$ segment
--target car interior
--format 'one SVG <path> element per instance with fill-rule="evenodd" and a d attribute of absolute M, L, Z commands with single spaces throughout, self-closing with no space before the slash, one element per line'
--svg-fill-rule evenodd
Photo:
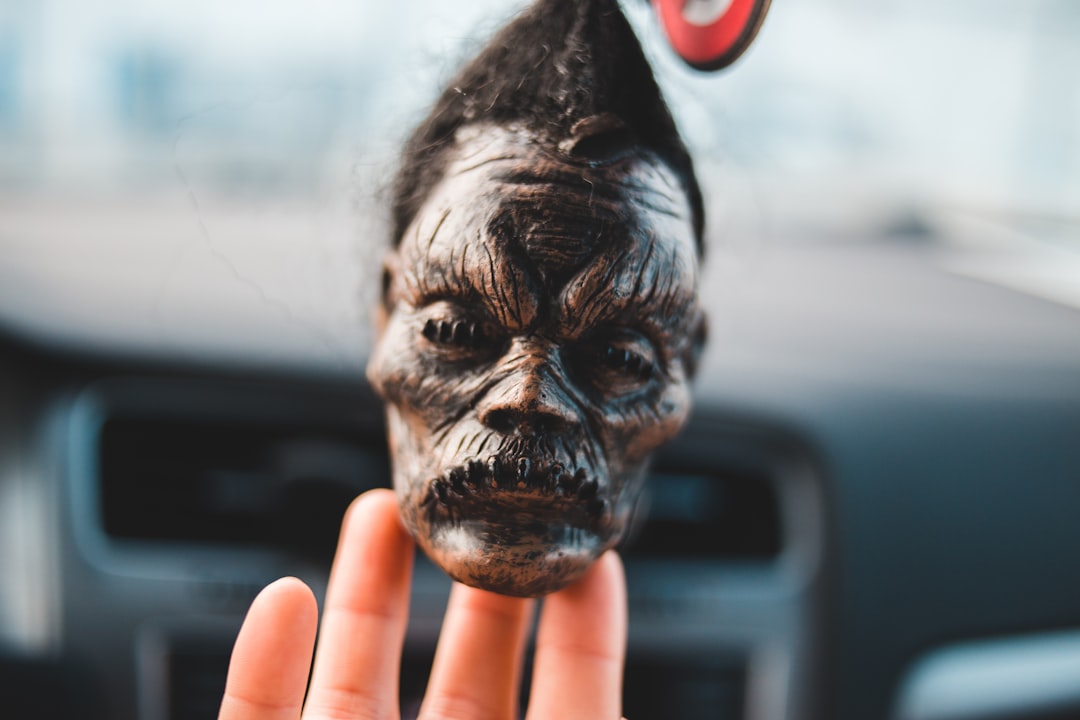
<path fill-rule="evenodd" d="M 707 199 L 707 238 L 701 291 L 710 336 L 694 382 L 694 411 L 684 431 L 658 454 L 621 551 L 627 570 L 630 621 L 623 710 L 629 720 L 1048 720 L 1080 717 L 1080 5 L 1054 0 L 897 0 L 776 2 L 747 55 L 717 74 L 688 69 L 671 50 L 647 2 L 623 1 L 693 155 Z M 105 720 L 192 720 L 216 716 L 235 634 L 256 592 L 280 576 L 299 576 L 322 598 L 342 516 L 357 494 L 391 484 L 382 404 L 364 378 L 388 224 L 387 194 L 401 142 L 458 64 L 525 3 L 517 1 L 367 3 L 360 0 L 150 3 L 9 0 L 0 7 L 0 717 Z M 400 688 L 403 713 L 415 712 L 426 684 L 451 580 L 418 554 Z"/>

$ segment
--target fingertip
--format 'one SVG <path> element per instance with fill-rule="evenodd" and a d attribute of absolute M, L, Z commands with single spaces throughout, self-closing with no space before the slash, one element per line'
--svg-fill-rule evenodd
<path fill-rule="evenodd" d="M 288 576 L 279 579 L 269 584 L 256 596 L 249 613 L 267 606 L 272 606 L 272 612 L 289 617 L 303 628 L 310 628 L 312 633 L 316 631 L 318 620 L 318 603 L 312 589 L 299 578 Z"/>
<path fill-rule="evenodd" d="M 354 498 L 346 512 L 345 517 L 347 522 L 356 516 L 371 513 L 380 516 L 389 513 L 389 508 L 393 507 L 396 513 L 397 502 L 395 494 L 389 488 L 376 488 L 365 492 Z"/>
<path fill-rule="evenodd" d="M 353 500 L 346 512 L 342 525 L 342 539 L 360 533 L 372 533 L 377 537 L 400 543 L 409 543 L 411 539 L 401 522 L 396 497 L 393 491 L 386 488 L 379 488 L 365 492 Z"/>
<path fill-rule="evenodd" d="M 545 601 L 539 631 L 539 641 L 565 646 L 572 646 L 590 653 L 609 656 L 621 662 L 625 649 L 628 610 L 624 567 L 616 551 L 608 551 L 598 559 L 579 581 L 549 596 Z"/>
<path fill-rule="evenodd" d="M 391 505 L 396 508 L 397 503 L 395 494 L 390 488 L 376 488 L 364 492 L 357 496 L 351 503 L 348 512 L 350 514 L 363 508 L 381 507 L 387 505 Z"/>
<path fill-rule="evenodd" d="M 622 588 L 625 592 L 625 568 L 620 555 L 616 550 L 608 550 L 596 562 L 591 570 L 594 575 L 593 582 L 598 582 L 612 588 Z"/>
<path fill-rule="evenodd" d="M 353 607 L 372 603 L 388 605 L 384 612 L 391 612 L 391 606 L 407 604 L 413 553 L 412 539 L 401 523 L 396 497 L 391 490 L 380 488 L 363 493 L 353 501 L 346 513 L 329 583 L 327 602 L 328 607 L 343 605 Z"/>
<path fill-rule="evenodd" d="M 290 717 L 294 709 L 298 714 L 303 698 L 316 634 L 318 610 L 314 595 L 308 586 L 297 578 L 286 577 L 269 584 L 255 597 L 239 632 L 232 654 L 220 717 L 228 720 L 248 718 L 252 707 L 273 708 L 279 712 L 264 717 Z"/>
<path fill-rule="evenodd" d="M 272 582 L 263 588 L 256 597 L 256 601 L 263 597 L 271 598 L 279 602 L 287 603 L 299 610 L 308 605 L 315 609 L 316 601 L 313 591 L 306 583 L 294 576 L 286 576 Z"/>
<path fill-rule="evenodd" d="M 614 550 L 609 550 L 600 557 L 578 581 L 550 596 L 549 600 L 557 598 L 556 603 L 569 602 L 576 605 L 582 603 L 601 606 L 611 610 L 620 610 L 625 614 L 626 596 L 625 570 L 620 555 Z"/>
<path fill-rule="evenodd" d="M 313 635 L 317 626 L 318 608 L 314 594 L 308 585 L 296 577 L 283 577 L 269 584 L 257 594 L 247 614 L 241 633 L 245 631 L 252 632 L 263 629 L 267 623 L 281 623 L 286 619 L 298 630 L 310 628 Z"/>

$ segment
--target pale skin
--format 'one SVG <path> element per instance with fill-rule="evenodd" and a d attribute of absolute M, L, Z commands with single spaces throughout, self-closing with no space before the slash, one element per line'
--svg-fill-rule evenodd
<path fill-rule="evenodd" d="M 399 718 L 398 679 L 406 628 L 414 546 L 399 519 L 396 499 L 391 491 L 377 489 L 358 498 L 347 513 L 331 574 L 320 628 L 316 601 L 310 589 L 296 578 L 285 578 L 266 587 L 253 602 L 234 646 L 219 720 L 391 720 Z M 617 720 L 620 716 L 627 627 L 626 590 L 622 566 L 617 554 L 608 551 L 576 582 L 544 599 L 536 636 L 533 678 L 526 720 Z M 498 595 L 455 583 L 452 589 L 427 690 L 419 715 L 420 720 L 510 720 L 517 717 L 520 677 L 536 601 Z M 319 651 L 314 650 L 317 628 L 319 632 Z"/>

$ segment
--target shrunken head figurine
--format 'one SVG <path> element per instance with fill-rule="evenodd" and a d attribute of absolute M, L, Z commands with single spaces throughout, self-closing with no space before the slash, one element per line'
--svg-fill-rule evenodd
<path fill-rule="evenodd" d="M 631 29 L 613 0 L 540 0 L 501 32 L 452 82 L 406 145 L 394 199 L 394 245 L 385 267 L 382 305 L 368 377 L 386 402 L 395 487 L 405 524 L 431 559 L 458 581 L 508 595 L 535 596 L 555 591 L 578 578 L 601 553 L 619 542 L 640 492 L 651 453 L 677 433 L 690 411 L 689 381 L 702 340 L 704 320 L 696 295 L 703 220 L 702 201 L 690 160 Z"/>

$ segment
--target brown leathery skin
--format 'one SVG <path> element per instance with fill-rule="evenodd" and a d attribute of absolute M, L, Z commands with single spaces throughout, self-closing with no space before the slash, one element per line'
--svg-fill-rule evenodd
<path fill-rule="evenodd" d="M 447 169 L 388 259 L 383 314 L 367 377 L 385 400 L 396 490 L 406 526 L 429 556 L 456 580 L 506 594 L 536 597 L 556 590 L 578 578 L 601 553 L 619 541 L 639 492 L 650 455 L 680 430 L 690 410 L 689 376 L 704 317 L 697 301 L 698 259 L 689 204 L 672 172 L 649 152 L 631 150 L 603 163 L 580 161 L 554 150 L 522 128 L 478 125 L 461 132 Z"/>

